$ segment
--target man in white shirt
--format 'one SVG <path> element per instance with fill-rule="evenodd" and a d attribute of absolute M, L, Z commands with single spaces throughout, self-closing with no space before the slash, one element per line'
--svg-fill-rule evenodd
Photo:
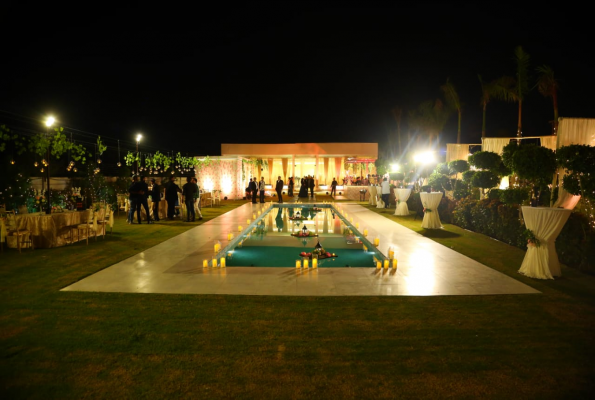
<path fill-rule="evenodd" d="M 382 199 L 385 204 L 385 208 L 389 208 L 390 185 L 390 184 L 387 179 L 385 176 L 381 184 L 381 191 Z"/>

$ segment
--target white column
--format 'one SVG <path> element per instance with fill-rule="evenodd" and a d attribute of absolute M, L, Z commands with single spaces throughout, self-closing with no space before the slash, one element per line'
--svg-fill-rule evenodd
<path fill-rule="evenodd" d="M 295 182 L 295 155 L 292 155 L 291 162 L 291 175 L 294 179 L 294 184 Z"/>

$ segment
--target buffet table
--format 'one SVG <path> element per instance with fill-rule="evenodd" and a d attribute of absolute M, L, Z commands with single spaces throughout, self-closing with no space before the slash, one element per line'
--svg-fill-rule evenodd
<path fill-rule="evenodd" d="M 422 228 L 429 229 L 438 229 L 442 228 L 441 222 L 439 218 L 438 207 L 443 196 L 443 192 L 435 192 L 429 193 L 425 192 L 421 192 L 420 195 L 421 201 L 424 208 L 424 217 L 422 223 Z"/>
<path fill-rule="evenodd" d="M 88 210 L 83 211 L 66 211 L 58 213 L 47 214 L 43 213 L 29 213 L 16 215 L 16 224 L 19 229 L 28 230 L 31 232 L 34 248 L 50 248 L 62 246 L 70 242 L 70 236 L 71 226 L 87 223 Z M 17 248 L 16 236 L 7 236 L 7 244 L 9 248 Z M 97 213 L 99 219 L 103 219 L 104 209 Z M 81 230 L 80 240 L 86 240 L 86 234 Z"/>
<path fill-rule="evenodd" d="M 555 247 L 555 241 L 569 217 L 572 210 L 562 208 L 536 207 L 522 206 L 522 212 L 526 227 L 532 231 L 535 236 L 539 241 L 539 246 L 533 244 L 529 245 L 521 266 L 518 272 L 531 278 L 545 279 L 553 279 L 557 276 L 561 276 L 560 264 Z"/>

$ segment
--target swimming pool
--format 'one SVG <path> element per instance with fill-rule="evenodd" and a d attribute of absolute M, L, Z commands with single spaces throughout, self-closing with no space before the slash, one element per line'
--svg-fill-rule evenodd
<path fill-rule="evenodd" d="M 325 250 L 317 260 L 317 268 L 376 267 L 379 260 L 382 264 L 386 258 L 343 214 L 340 210 L 329 204 L 274 204 L 269 207 L 236 236 L 221 251 L 216 257 L 225 259 L 226 267 L 296 267 L 296 260 L 303 266 L 306 259 L 311 268 L 313 261 L 308 253 L 312 253 L 317 245 Z M 304 228 L 310 236 L 298 236 L 305 235 Z"/>

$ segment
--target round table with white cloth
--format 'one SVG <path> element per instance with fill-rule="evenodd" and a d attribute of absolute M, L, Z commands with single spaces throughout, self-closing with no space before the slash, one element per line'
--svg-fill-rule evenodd
<path fill-rule="evenodd" d="M 368 187 L 369 191 L 369 204 L 374 206 L 375 205 L 377 204 L 376 198 L 377 194 L 377 187 L 373 185 L 372 185 Z"/>
<path fill-rule="evenodd" d="M 438 211 L 438 207 L 443 196 L 443 192 L 433 192 L 429 193 L 425 192 L 421 192 L 420 196 L 422 204 L 425 210 L 424 213 L 424 217 L 422 223 L 422 228 L 429 229 L 438 229 L 442 228 L 441 222 L 439 218 Z"/>
<path fill-rule="evenodd" d="M 396 199 L 397 205 L 394 215 L 401 216 L 409 216 L 409 210 L 407 205 L 407 201 L 410 196 L 411 192 L 411 188 L 395 188 L 394 191 Z"/>
<path fill-rule="evenodd" d="M 520 268 L 519 273 L 529 277 L 540 279 L 554 279 L 554 276 L 561 276 L 560 264 L 555 247 L 555 241 L 569 217 L 572 210 L 561 208 L 538 207 L 522 206 L 522 212 L 526 227 L 531 230 L 539 242 L 539 246 L 533 245 L 529 245 L 527 251 Z"/>

